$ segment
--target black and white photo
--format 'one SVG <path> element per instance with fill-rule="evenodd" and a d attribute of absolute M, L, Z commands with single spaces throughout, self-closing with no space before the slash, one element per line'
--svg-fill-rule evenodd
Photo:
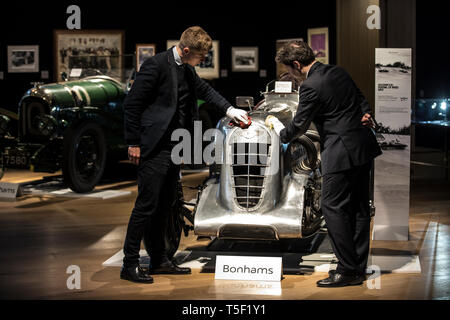
<path fill-rule="evenodd" d="M 32 45 L 28 46 L 24 45 L 22 46 L 8 46 L 8 73 L 20 73 L 35 72 L 39 72 L 39 45 Z"/>
<path fill-rule="evenodd" d="M 121 62 L 120 56 L 124 51 L 124 32 L 119 30 L 76 30 L 72 31 L 64 30 L 55 30 L 54 35 L 55 69 L 55 78 L 59 81 L 63 80 L 62 74 L 69 75 L 72 68 L 91 69 L 96 69 L 106 74 L 112 74 L 116 73 L 120 78 Z M 78 58 L 70 58 L 75 56 Z"/>
<path fill-rule="evenodd" d="M 254 72 L 258 71 L 258 47 L 232 47 L 232 72 Z"/>
<path fill-rule="evenodd" d="M 139 71 L 140 67 L 145 60 L 155 55 L 156 48 L 155 44 L 136 44 L 136 70 Z"/>

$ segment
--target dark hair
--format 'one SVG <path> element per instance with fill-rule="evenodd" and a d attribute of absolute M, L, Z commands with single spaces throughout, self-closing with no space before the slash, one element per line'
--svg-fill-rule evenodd
<path fill-rule="evenodd" d="M 276 62 L 281 63 L 285 65 L 292 66 L 294 61 L 297 61 L 306 66 L 310 64 L 315 60 L 315 56 L 312 49 L 310 48 L 308 44 L 303 41 L 291 41 L 282 46 L 277 53 L 276 58 L 275 57 Z"/>

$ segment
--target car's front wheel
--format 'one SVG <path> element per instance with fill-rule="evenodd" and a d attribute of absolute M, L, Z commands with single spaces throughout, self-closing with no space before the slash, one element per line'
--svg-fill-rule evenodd
<path fill-rule="evenodd" d="M 106 145 L 104 133 L 100 126 L 93 122 L 82 122 L 81 124 L 68 128 L 64 138 L 63 159 L 63 163 L 62 170 L 65 183 L 75 192 L 82 193 L 92 191 L 98 183 L 104 172 L 106 160 Z"/>

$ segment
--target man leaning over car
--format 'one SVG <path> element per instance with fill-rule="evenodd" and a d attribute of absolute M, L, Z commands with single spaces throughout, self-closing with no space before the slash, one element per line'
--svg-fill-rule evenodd
<path fill-rule="evenodd" d="M 321 136 L 321 168 L 323 177 L 322 188 L 322 210 L 327 226 L 333 249 L 339 261 L 336 271 L 330 272 L 329 277 L 317 282 L 318 287 L 337 287 L 361 284 L 365 279 L 365 270 L 369 254 L 370 232 L 369 177 L 373 159 L 382 153 L 371 129 L 374 125 L 369 104 L 346 71 L 340 67 L 322 64 L 316 60 L 311 48 L 303 41 L 289 42 L 278 51 L 276 61 L 285 64 L 291 76 L 301 80 L 306 76 L 299 90 L 299 103 L 297 112 L 292 122 L 285 127 L 275 116 L 267 116 L 266 125 L 273 128 L 279 135 L 282 142 L 287 143 L 304 134 L 313 120 Z"/>

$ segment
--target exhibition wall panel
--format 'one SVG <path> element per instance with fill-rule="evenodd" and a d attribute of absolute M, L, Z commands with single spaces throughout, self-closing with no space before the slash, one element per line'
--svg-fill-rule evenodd
<path fill-rule="evenodd" d="M 337 63 L 348 71 L 372 107 L 374 106 L 374 78 L 375 56 L 375 49 L 379 44 L 379 30 L 375 29 L 368 29 L 367 24 L 367 20 L 369 16 L 366 9 L 371 5 L 379 5 L 379 0 L 337 0 L 336 4 L 337 26 Z"/>
<path fill-rule="evenodd" d="M 380 4 L 382 15 L 382 28 L 380 31 L 380 48 L 411 48 L 412 52 L 411 97 L 415 100 L 416 88 L 416 17 L 416 0 L 380 0 Z"/>

